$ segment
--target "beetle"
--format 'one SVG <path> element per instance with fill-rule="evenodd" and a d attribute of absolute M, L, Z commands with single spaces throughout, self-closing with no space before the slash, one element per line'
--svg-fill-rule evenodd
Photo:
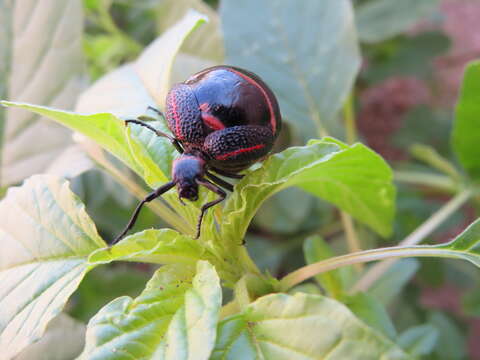
<path fill-rule="evenodd" d="M 160 131 L 138 119 L 125 120 L 126 125 L 135 124 L 148 128 L 158 136 L 167 138 L 181 154 L 172 164 L 172 180 L 150 193 L 139 203 L 125 228 L 112 243 L 118 242 L 133 227 L 144 204 L 155 199 L 176 186 L 180 201 L 184 199 L 196 202 L 200 185 L 217 194 L 218 198 L 202 206 L 197 225 L 196 239 L 200 236 L 202 220 L 206 211 L 226 198 L 225 190 L 233 191 L 233 186 L 218 176 L 239 179 L 243 177 L 239 172 L 265 157 L 270 152 L 281 129 L 281 116 L 279 106 L 275 96 L 271 90 L 260 77 L 249 71 L 233 66 L 220 65 L 205 69 L 193 75 L 183 82 L 173 86 L 167 95 L 166 102 L 166 117 L 159 110 L 149 107 L 164 118 L 173 136 Z"/>

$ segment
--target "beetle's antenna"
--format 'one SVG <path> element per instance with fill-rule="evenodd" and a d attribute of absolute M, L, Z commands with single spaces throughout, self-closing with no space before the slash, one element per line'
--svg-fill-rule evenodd
<path fill-rule="evenodd" d="M 125 228 L 113 241 L 110 245 L 114 244 L 121 240 L 129 230 L 133 227 L 144 204 L 153 200 L 160 196 L 175 186 L 175 181 L 170 181 L 152 192 L 145 197 L 138 205 Z"/>
<path fill-rule="evenodd" d="M 147 109 L 147 111 L 150 110 L 154 111 L 156 113 L 165 120 L 166 119 L 164 113 L 160 110 L 152 106 L 148 106 Z"/>
<path fill-rule="evenodd" d="M 158 136 L 161 137 L 165 137 L 169 139 L 172 144 L 180 154 L 183 154 L 184 150 L 178 140 L 172 136 L 156 129 L 152 126 L 148 124 L 147 123 L 137 119 L 128 119 L 124 121 L 127 126 L 129 123 L 133 123 L 147 128 L 153 132 Z"/>

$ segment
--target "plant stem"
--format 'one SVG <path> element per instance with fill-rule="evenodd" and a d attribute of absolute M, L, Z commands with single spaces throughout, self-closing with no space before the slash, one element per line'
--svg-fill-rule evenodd
<path fill-rule="evenodd" d="M 343 109 L 344 120 L 346 131 L 346 139 L 348 144 L 353 144 L 356 140 L 357 136 L 356 123 L 354 113 L 354 94 L 352 90 L 345 102 Z M 349 252 L 357 252 L 361 250 L 360 242 L 355 229 L 354 222 L 350 215 L 344 211 L 340 211 L 340 215 L 346 238 L 349 250 Z M 357 271 L 361 271 L 363 267 L 360 263 L 355 266 Z"/>
<path fill-rule="evenodd" d="M 348 243 L 349 252 L 358 252 L 362 250 L 359 244 L 359 240 L 355 230 L 354 224 L 353 220 L 350 215 L 343 211 L 341 211 L 340 214 L 343 226 L 346 235 L 347 245 Z M 359 263 L 355 265 L 356 270 L 361 271 L 363 268 L 362 264 Z"/>
<path fill-rule="evenodd" d="M 450 200 L 407 237 L 399 243 L 399 246 L 409 246 L 419 244 L 423 239 L 429 235 L 451 215 L 461 207 L 472 195 L 472 191 L 469 189 L 465 189 Z M 352 292 L 367 291 L 396 261 L 394 258 L 374 265 L 362 276 L 352 289 Z"/>
<path fill-rule="evenodd" d="M 458 253 L 440 248 L 421 246 L 415 246 L 413 247 L 395 247 L 374 249 L 345 255 L 332 258 L 303 267 L 293 272 L 281 279 L 280 284 L 280 291 L 286 291 L 292 287 L 318 274 L 336 269 L 345 266 L 353 265 L 357 263 L 362 263 L 389 258 L 416 257 L 431 257 L 458 258 Z"/>
<path fill-rule="evenodd" d="M 352 90 L 347 99 L 345 103 L 343 108 L 344 120 L 346 132 L 346 139 L 348 144 L 352 144 L 356 141 L 357 137 L 357 131 L 355 118 L 354 113 L 354 94 Z"/>
<path fill-rule="evenodd" d="M 395 171 L 394 176 L 396 181 L 405 183 L 410 184 L 430 187 L 435 188 L 448 193 L 455 193 L 458 189 L 458 185 L 453 182 L 450 178 L 444 175 L 440 175 L 429 173 L 409 171 Z"/>

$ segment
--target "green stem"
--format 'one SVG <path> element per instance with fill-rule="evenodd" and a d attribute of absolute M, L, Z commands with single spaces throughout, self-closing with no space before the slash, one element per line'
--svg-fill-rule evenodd
<path fill-rule="evenodd" d="M 460 257 L 457 252 L 439 248 L 423 246 L 416 246 L 414 247 L 395 247 L 374 249 L 345 255 L 332 258 L 303 267 L 293 272 L 281 279 L 280 284 L 280 290 L 285 291 L 302 282 L 316 275 L 342 267 L 346 266 L 389 258 L 418 257 L 431 257 L 454 258 Z"/>
<path fill-rule="evenodd" d="M 360 246 L 359 240 L 355 229 L 353 220 L 350 215 L 343 211 L 341 211 L 340 214 L 347 241 L 348 247 L 350 253 L 358 252 L 362 250 Z M 359 271 L 361 271 L 363 267 L 362 264 L 358 264 L 354 267 Z"/>
<path fill-rule="evenodd" d="M 347 99 L 343 107 L 343 113 L 346 132 L 346 137 L 347 143 L 351 145 L 356 141 L 357 137 L 356 122 L 354 112 L 354 94 L 352 90 Z M 361 250 L 359 239 L 355 229 L 354 222 L 350 215 L 344 211 L 340 211 L 340 215 L 346 238 L 349 250 L 349 252 L 357 252 Z M 359 272 L 362 268 L 362 265 L 358 264 L 356 268 Z"/>
<path fill-rule="evenodd" d="M 418 244 L 429 235 L 451 215 L 459 209 L 472 195 L 472 191 L 469 189 L 465 189 L 447 202 L 420 226 L 402 241 L 399 244 L 399 246 L 409 246 Z M 359 280 L 352 289 L 352 292 L 365 291 L 369 289 L 395 262 L 393 259 L 379 263 L 371 267 Z"/>
<path fill-rule="evenodd" d="M 283 278 L 280 282 L 280 290 L 285 291 L 309 278 L 321 273 L 345 266 L 388 258 L 395 258 L 417 256 L 431 256 L 456 258 L 456 256 L 449 253 L 442 249 L 427 247 L 407 247 L 412 245 L 417 244 L 427 236 L 442 223 L 449 216 L 453 213 L 473 195 L 471 189 L 466 189 L 453 198 L 434 214 L 410 235 L 402 241 L 398 247 L 376 249 L 363 251 L 332 258 L 303 267 L 291 273 Z M 372 267 L 356 285 L 353 291 L 366 291 L 372 283 L 386 271 L 391 264 L 390 262 L 387 268 L 381 263 Z"/>
<path fill-rule="evenodd" d="M 439 175 L 430 173 L 410 171 L 395 171 L 394 175 L 394 179 L 399 182 L 415 185 L 425 186 L 435 188 L 448 193 L 454 193 L 458 190 L 458 186 L 450 177 L 443 175 Z"/>
<path fill-rule="evenodd" d="M 355 118 L 354 113 L 354 94 L 352 90 L 345 103 L 343 108 L 344 120 L 346 132 L 346 139 L 348 144 L 352 144 L 356 141 L 357 137 L 357 131 Z"/>

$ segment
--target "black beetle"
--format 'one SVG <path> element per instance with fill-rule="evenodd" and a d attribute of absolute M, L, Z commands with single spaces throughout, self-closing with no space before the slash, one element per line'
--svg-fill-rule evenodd
<path fill-rule="evenodd" d="M 169 128 L 174 136 L 158 131 L 149 124 L 139 120 L 125 120 L 126 124 L 133 123 L 146 127 L 160 136 L 167 137 L 182 155 L 174 161 L 172 169 L 172 180 L 146 196 L 138 205 L 124 230 L 113 242 L 119 241 L 133 226 L 143 205 L 162 195 L 176 185 L 180 200 L 184 198 L 193 201 L 198 200 L 198 188 L 200 184 L 220 196 L 215 200 L 202 205 L 197 227 L 196 239 L 200 236 L 201 223 L 206 210 L 224 200 L 226 196 L 225 189 L 233 192 L 233 186 L 211 172 L 230 178 L 240 178 L 244 176 L 237 173 L 265 157 L 269 153 L 281 129 L 281 116 L 278 103 L 273 93 L 258 76 L 248 71 L 235 67 L 222 65 L 208 68 L 193 75 L 184 82 L 173 86 L 166 98 L 166 118 Z M 151 108 L 162 116 L 161 111 Z"/>

